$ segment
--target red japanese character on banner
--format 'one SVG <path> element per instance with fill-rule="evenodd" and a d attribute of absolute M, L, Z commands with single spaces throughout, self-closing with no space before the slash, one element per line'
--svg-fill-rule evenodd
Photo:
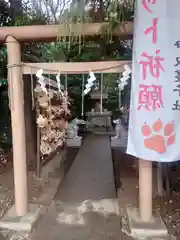
<path fill-rule="evenodd" d="M 156 44 L 157 40 L 157 30 L 158 18 L 154 18 L 153 21 L 153 25 L 147 28 L 144 32 L 145 36 L 146 35 L 152 32 L 152 40 L 153 44 Z"/>
<path fill-rule="evenodd" d="M 147 85 L 141 84 L 138 86 L 142 89 L 139 91 L 138 102 L 138 110 L 141 110 L 141 108 L 144 108 L 149 111 L 153 110 L 154 111 L 159 108 L 163 108 L 162 93 L 162 86 L 158 85 Z"/>
<path fill-rule="evenodd" d="M 143 52 L 141 56 L 147 59 L 143 61 L 138 62 L 142 65 L 142 76 L 143 80 L 145 80 L 147 75 L 147 68 L 149 68 L 150 73 L 152 77 L 154 77 L 158 79 L 160 76 L 160 71 L 161 71 L 165 72 L 164 67 L 163 69 L 162 63 L 164 60 L 165 59 L 157 55 L 161 54 L 160 53 L 160 50 L 157 50 L 156 52 L 156 56 L 149 56 L 148 53 L 144 52 Z"/>
<path fill-rule="evenodd" d="M 149 7 L 150 4 L 152 4 L 152 5 L 156 4 L 156 0 L 142 0 L 142 4 L 145 9 L 149 12 L 152 13 L 152 11 Z"/>

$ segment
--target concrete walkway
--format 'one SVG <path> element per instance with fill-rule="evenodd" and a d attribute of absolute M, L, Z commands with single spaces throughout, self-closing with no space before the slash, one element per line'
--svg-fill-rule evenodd
<path fill-rule="evenodd" d="M 85 140 L 62 186 L 61 186 L 54 202 L 40 224 L 33 237 L 33 240 L 111 240 L 120 240 L 120 220 L 118 208 L 118 204 L 116 198 L 113 171 L 110 142 L 108 136 L 99 136 L 89 135 Z"/>

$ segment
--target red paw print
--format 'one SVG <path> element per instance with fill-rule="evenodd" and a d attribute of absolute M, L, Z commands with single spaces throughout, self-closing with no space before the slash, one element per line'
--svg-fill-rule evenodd
<path fill-rule="evenodd" d="M 163 124 L 161 120 L 157 120 L 156 123 L 155 121 L 152 127 L 148 126 L 150 125 L 144 124 L 141 129 L 141 130 L 144 137 L 144 146 L 149 149 L 152 150 L 153 150 L 160 154 L 165 153 L 167 149 L 167 147 L 175 143 L 175 138 L 176 136 L 174 130 L 174 122 L 168 123 L 163 127 Z"/>

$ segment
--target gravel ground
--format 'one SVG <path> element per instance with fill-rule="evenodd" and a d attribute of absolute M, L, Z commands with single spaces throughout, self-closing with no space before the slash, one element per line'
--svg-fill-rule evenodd
<path fill-rule="evenodd" d="M 13 174 L 12 169 L 9 169 L 9 170 L 0 175 L 0 218 L 3 216 L 14 203 L 14 193 Z M 32 172 L 28 172 L 28 192 L 29 202 L 33 201 L 34 202 L 40 195 L 44 186 L 48 184 L 48 180 L 42 179 L 37 179 Z M 30 238 L 28 234 L 24 233 L 22 233 L 22 238 L 18 235 L 16 239 L 16 235 L 13 231 L 5 232 L 0 231 L 0 240 L 10 240 L 13 234 L 14 240 L 29 240 Z"/>
<path fill-rule="evenodd" d="M 13 205 L 14 201 L 14 191 L 13 172 L 13 164 L 12 159 L 13 155 L 11 150 L 5 154 L 4 155 L 1 149 L 0 154 L 1 161 L 0 168 L 0 218 L 6 213 L 9 208 Z M 46 179 L 38 179 L 33 172 L 29 171 L 28 174 L 28 192 L 29 202 L 34 201 L 38 198 L 42 191 L 42 189 L 47 183 L 48 185 L 48 180 Z"/>
<path fill-rule="evenodd" d="M 161 198 L 157 197 L 154 199 L 154 208 L 158 210 L 166 225 L 168 229 L 169 233 L 170 233 L 175 236 L 178 237 L 180 236 L 180 194 L 174 194 L 170 197 L 165 197 Z"/>
<path fill-rule="evenodd" d="M 12 169 L 11 169 L 0 175 L 0 217 L 2 217 L 9 208 L 13 205 L 14 201 L 14 193 L 13 174 Z M 48 185 L 48 180 L 44 179 L 37 179 L 33 173 L 32 172 L 28 172 L 28 190 L 29 202 L 34 201 L 38 198 L 42 191 L 42 189 L 47 183 Z"/>
<path fill-rule="evenodd" d="M 5 163 L 7 164 L 2 164 L 0 167 L 0 218 L 6 213 L 9 208 L 13 205 L 14 201 L 14 189 L 12 163 L 12 153 L 10 153 L 5 157 L 9 160 Z M 34 172 L 30 171 L 28 173 L 28 192 L 29 202 L 33 201 L 35 203 L 37 198 L 41 195 L 43 188 L 43 187 L 47 186 L 49 182 L 48 179 L 44 179 L 38 178 L 35 176 Z M 77 156 L 78 149 L 74 148 L 68 150 L 66 158 L 66 161 L 64 161 L 64 174 L 66 175 L 75 158 L 76 154 Z"/>
<path fill-rule="evenodd" d="M 130 203 L 136 205 L 137 203 L 137 198 L 135 197 L 138 193 L 137 183 L 137 175 L 132 167 L 130 167 L 133 163 L 133 158 L 122 153 L 114 149 L 112 152 L 114 166 L 115 180 L 117 192 L 119 196 L 120 201 L 120 205 L 122 212 L 122 240 L 128 240 L 132 239 L 129 231 L 128 224 L 125 211 L 125 204 Z M 170 197 L 162 197 L 164 198 L 155 197 L 153 202 L 154 206 L 154 209 L 158 210 L 162 217 L 168 229 L 170 234 L 179 237 L 180 235 L 180 193 L 176 192 Z M 13 180 L 12 163 L 10 162 L 6 167 L 0 168 L 0 217 L 2 217 L 7 210 L 11 207 L 14 202 L 13 189 Z M 34 201 L 38 198 L 41 193 L 44 186 L 48 184 L 48 180 L 42 179 L 37 179 L 32 172 L 28 172 L 28 183 L 29 201 Z M 74 153 L 69 152 L 68 160 L 65 165 L 67 173 L 74 159 L 74 158 L 77 153 L 77 150 L 73 152 Z M 3 236 L 0 235 L 0 240 L 4 240 Z M 29 239 L 23 235 L 22 239 Z M 131 189 L 131 191 L 127 191 L 127 189 Z"/>
<path fill-rule="evenodd" d="M 0 176 L 0 217 L 2 217 L 13 204 L 14 202 L 14 191 L 13 176 L 12 165 L 12 161 L 10 160 L 7 164 L 3 166 Z M 35 203 L 37 198 L 38 199 L 42 192 L 44 187 L 48 187 L 48 185 L 51 182 L 46 179 L 37 179 L 34 173 L 29 171 L 28 174 L 28 186 L 29 202 L 33 201 L 33 203 Z M 74 148 L 70 149 L 68 149 L 66 159 L 63 163 L 64 174 L 66 177 L 66 175 L 70 168 L 78 152 L 78 149 Z M 9 232 L 1 232 L 0 235 L 0 240 L 8 240 L 13 234 L 13 239 L 16 240 L 28 240 L 32 239 L 30 235 L 26 233 L 22 233 L 22 237 L 20 237 L 18 232 L 17 239 L 16 236 L 16 232 L 11 231 Z"/>

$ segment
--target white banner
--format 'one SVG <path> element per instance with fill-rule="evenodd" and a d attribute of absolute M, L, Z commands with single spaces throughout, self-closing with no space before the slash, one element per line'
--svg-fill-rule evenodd
<path fill-rule="evenodd" d="M 180 159 L 180 28 L 178 27 L 180 22 L 180 0 L 175 0 L 171 1 L 167 0 L 160 1 L 156 0 L 137 0 L 136 12 L 136 16 L 134 24 L 134 44 L 133 55 L 132 78 L 131 103 L 127 153 L 142 159 L 154 161 L 165 162 L 175 161 Z"/>

